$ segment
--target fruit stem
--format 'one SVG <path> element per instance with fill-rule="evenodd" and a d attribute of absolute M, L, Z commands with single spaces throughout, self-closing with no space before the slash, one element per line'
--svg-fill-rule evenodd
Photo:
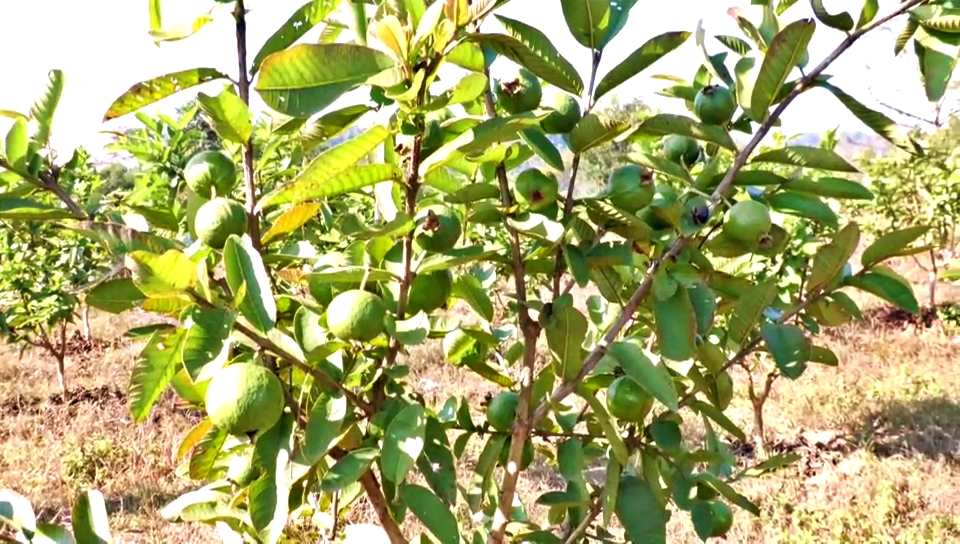
<path fill-rule="evenodd" d="M 261 249 L 261 240 L 259 218 L 256 212 L 257 199 L 254 172 L 254 160 L 253 135 L 243 144 L 242 151 L 245 197 L 245 206 L 247 214 L 247 230 L 253 247 L 258 253 Z M 247 35 L 244 0 L 236 0 L 234 15 L 236 25 L 236 43 L 239 73 L 237 82 L 239 97 L 249 107 L 250 82 L 247 60 Z"/>
<path fill-rule="evenodd" d="M 754 136 L 744 148 L 739 151 L 733 164 L 711 196 L 711 215 L 715 212 L 726 191 L 731 187 L 736 176 L 746 164 L 749 157 L 769 132 L 788 106 L 802 93 L 813 85 L 822 72 L 864 35 L 925 1 L 921 0 L 909 0 L 890 13 L 873 21 L 848 36 L 818 65 L 809 72 L 778 105 L 761 125 Z M 664 263 L 676 256 L 692 238 L 688 235 L 677 238 L 661 257 L 651 263 L 644 280 L 624 306 L 621 314 L 587 358 L 575 379 L 566 381 L 546 400 L 538 406 L 529 424 L 534 426 L 547 415 L 551 406 L 560 402 L 574 392 L 583 378 L 595 368 L 611 344 L 627 324 L 652 289 L 654 275 Z M 785 314 L 781 319 L 794 315 L 810 303 L 819 300 L 819 296 L 809 298 L 790 314 Z M 757 339 L 748 346 L 751 350 L 759 346 L 761 340 Z M 689 395 L 681 401 L 686 404 L 693 400 L 694 395 Z M 724 369 L 736 363 L 729 362 Z M 746 348 L 740 352 L 745 356 Z M 739 353 L 734 359 L 741 358 Z"/>

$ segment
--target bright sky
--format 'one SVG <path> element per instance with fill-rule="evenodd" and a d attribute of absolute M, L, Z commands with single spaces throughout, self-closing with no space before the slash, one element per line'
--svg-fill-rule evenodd
<path fill-rule="evenodd" d="M 43 86 L 48 69 L 59 68 L 65 72 L 67 85 L 54 127 L 54 146 L 62 152 L 80 143 L 93 150 L 105 141 L 96 132 L 132 122 L 129 117 L 104 125 L 100 119 L 112 101 L 134 83 L 157 75 L 194 67 L 209 66 L 236 75 L 233 20 L 225 10 L 218 19 L 187 40 L 155 45 L 148 33 L 147 0 L 99 0 L 90 3 L 71 0 L 1 0 L 0 5 L 0 50 L 7 52 L 4 59 L 4 81 L 0 86 L 0 109 L 12 109 L 25 112 Z M 914 60 L 905 54 L 895 60 L 892 53 L 894 38 L 902 24 L 902 19 L 891 31 L 879 31 L 860 42 L 830 69 L 836 84 L 866 103 L 876 105 L 875 97 L 913 113 L 927 117 L 933 106 L 926 102 Z M 750 0 L 673 0 L 659 4 L 668 8 L 650 9 L 652 2 L 640 1 L 633 10 L 627 26 L 605 51 L 600 73 L 605 73 L 646 40 L 664 31 L 695 30 L 698 20 L 703 18 L 711 54 L 724 50 L 711 36 L 719 34 L 742 35 L 726 9 L 736 5 L 744 9 L 751 20 L 759 21 L 759 7 L 750 6 Z M 573 40 L 566 28 L 558 0 L 514 0 L 500 12 L 546 31 L 556 46 L 587 78 L 590 53 Z M 649 104 L 670 111 L 684 111 L 679 101 L 652 95 L 655 90 L 669 83 L 645 77 L 654 74 L 671 74 L 690 79 L 702 56 L 692 36 L 685 45 L 616 91 L 623 100 L 636 95 Z M 797 100 L 783 118 L 783 129 L 790 133 L 819 131 L 838 125 L 845 129 L 860 130 L 864 128 L 826 91 L 816 91 Z M 251 58 L 265 40 L 304 0 L 248 0 Z M 163 0 L 165 26 L 190 19 L 214 5 L 212 0 Z M 817 64 L 843 38 L 840 33 L 819 25 L 811 46 L 811 67 Z M 803 0 L 784 15 L 786 22 L 811 15 L 809 4 Z M 826 7 L 834 12 L 843 7 L 858 10 L 862 2 L 827 0 Z M 881 0 L 881 14 L 895 6 L 897 0 Z M 171 108 L 178 99 L 162 102 L 160 107 Z M 0 129 L 6 130 L 7 123 L 0 117 Z M 486 31 L 496 31 L 494 21 Z M 263 106 L 256 98 L 253 106 Z"/>

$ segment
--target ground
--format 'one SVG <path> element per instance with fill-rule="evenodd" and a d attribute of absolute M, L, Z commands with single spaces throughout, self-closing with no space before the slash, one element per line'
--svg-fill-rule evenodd
<path fill-rule="evenodd" d="M 762 506 L 760 519 L 738 510 L 729 542 L 960 542 L 960 371 L 960 319 L 921 326 L 870 297 L 859 297 L 867 311 L 867 319 L 826 333 L 816 341 L 835 350 L 842 360 L 839 368 L 813 367 L 796 382 L 777 381 L 764 412 L 770 453 L 795 452 L 801 461 L 784 471 L 738 484 L 738 489 Z M 177 448 L 181 438 L 200 417 L 179 407 L 168 393 L 146 423 L 132 424 L 125 396 L 130 370 L 140 345 L 122 337 L 127 327 L 149 322 L 149 316 L 133 314 L 121 316 L 94 315 L 94 341 L 85 343 L 78 334 L 72 339 L 67 375 L 71 391 L 65 398 L 57 393 L 54 363 L 39 353 L 0 347 L 0 488 L 11 488 L 30 498 L 42 519 L 68 520 L 70 497 L 87 486 L 99 489 L 106 495 L 116 542 L 180 544 L 219 541 L 208 527 L 169 524 L 159 517 L 158 509 L 195 484 L 177 473 Z M 439 346 L 430 344 L 409 354 L 411 380 L 429 402 L 442 402 L 449 394 L 468 395 L 478 407 L 491 387 L 444 364 Z M 527 503 L 558 482 L 550 466 L 538 463 L 523 477 L 521 495 Z M 748 430 L 753 416 L 745 396 L 746 374 L 735 375 L 738 396 L 731 414 Z M 697 542 L 688 517 L 677 511 L 670 524 L 670 542 Z M 924 275 L 906 262 L 895 263 L 916 284 L 918 297 L 925 294 Z M 753 464 L 756 453 L 747 444 L 733 444 L 743 466 Z M 960 301 L 960 287 L 940 286 L 941 301 Z M 369 509 L 361 508 L 356 519 L 369 518 Z"/>

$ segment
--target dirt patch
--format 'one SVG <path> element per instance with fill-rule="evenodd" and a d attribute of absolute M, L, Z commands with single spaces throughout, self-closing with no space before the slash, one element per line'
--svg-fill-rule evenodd
<path fill-rule="evenodd" d="M 65 406 L 69 408 L 84 404 L 90 404 L 98 406 L 113 403 L 126 403 L 126 393 L 113 387 L 103 385 L 92 389 L 84 388 L 69 390 L 66 394 L 58 393 L 45 397 L 18 396 L 5 398 L 0 403 L 0 414 L 7 415 L 33 415 L 52 410 L 60 410 Z"/>
<path fill-rule="evenodd" d="M 855 449 L 854 445 L 844 437 L 843 433 L 836 431 L 812 431 L 801 433 L 795 436 L 781 437 L 768 444 L 769 455 L 795 455 L 800 458 L 794 465 L 803 477 L 810 478 L 822 471 L 826 465 L 835 466 Z M 755 446 L 752 442 L 733 441 L 730 445 L 731 451 L 747 464 L 752 463 L 757 454 Z"/>
<path fill-rule="evenodd" d="M 72 335 L 67 338 L 66 355 L 68 357 L 84 360 L 94 359 L 110 348 L 116 347 L 119 343 L 119 340 L 107 340 L 98 338 L 94 336 L 88 339 L 83 337 L 79 330 L 74 330 Z"/>

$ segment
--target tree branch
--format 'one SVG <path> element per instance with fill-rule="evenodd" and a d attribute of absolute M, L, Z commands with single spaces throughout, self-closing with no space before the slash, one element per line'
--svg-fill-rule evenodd
<path fill-rule="evenodd" d="M 87 218 L 87 214 L 59 184 L 59 167 L 53 166 L 51 172 L 41 174 L 37 177 L 30 177 L 14 169 L 13 165 L 8 162 L 6 158 L 0 157 L 0 168 L 15 173 L 36 186 L 52 193 L 62 202 L 66 205 L 69 211 L 76 216 L 77 219 L 82 220 Z"/>
<path fill-rule="evenodd" d="M 524 343 L 520 381 L 520 399 L 517 409 L 517 422 L 527 422 L 531 407 L 533 378 L 536 355 L 536 343 L 540 333 L 540 325 L 530 317 L 527 299 L 525 271 L 519 233 L 509 222 L 504 222 L 510 238 L 513 274 L 518 308 L 518 319 Z M 515 495 L 523 449 L 529 434 L 530 425 L 520 424 L 513 427 L 508 461 L 501 487 L 501 494 L 489 541 L 498 544 L 503 541 L 507 525 L 510 520 L 513 500 Z M 513 204 L 505 166 L 501 162 L 496 168 L 503 208 L 508 208 Z M 488 117 L 493 118 L 497 117 L 492 90 L 488 85 L 485 95 L 485 106 Z M 485 74 L 489 79 L 489 70 L 485 69 Z"/>
<path fill-rule="evenodd" d="M 261 249 L 261 241 L 259 217 L 256 211 L 257 198 L 255 181 L 253 135 L 243 144 L 242 155 L 244 179 L 245 205 L 247 216 L 247 230 L 254 248 L 258 253 Z M 236 44 L 238 64 L 238 78 L 239 96 L 244 103 L 249 106 L 250 84 L 247 59 L 247 35 L 244 0 L 237 0 L 235 5 L 234 16 L 236 24 Z"/>
<path fill-rule="evenodd" d="M 917 5 L 921 4 L 924 0 L 909 0 L 891 13 L 848 35 L 824 60 L 801 79 L 794 88 L 766 119 L 749 142 L 737 155 L 733 164 L 711 196 L 710 215 L 714 214 L 725 193 L 733 183 L 734 178 L 746 164 L 749 157 L 769 132 L 788 106 L 802 93 L 809 88 L 822 72 L 861 37 Z M 587 358 L 576 379 L 564 383 L 554 392 L 550 399 L 542 403 L 534 413 L 532 421 L 523 423 L 530 426 L 536 425 L 549 411 L 551 405 L 561 401 L 573 392 L 584 377 L 596 367 L 608 348 L 628 322 L 633 314 L 649 293 L 652 287 L 653 276 L 664 262 L 677 255 L 692 238 L 680 236 L 661 257 L 652 263 L 647 272 L 647 276 L 624 307 L 623 311 L 611 328 Z M 520 427 L 520 421 L 514 427 Z"/>

